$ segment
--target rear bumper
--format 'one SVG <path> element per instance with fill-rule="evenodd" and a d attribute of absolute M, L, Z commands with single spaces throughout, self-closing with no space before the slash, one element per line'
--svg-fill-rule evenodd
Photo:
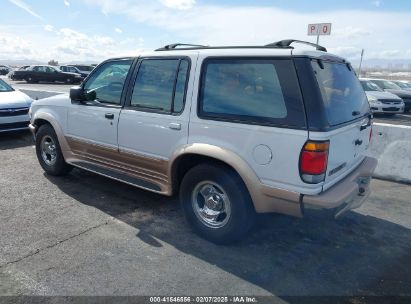
<path fill-rule="evenodd" d="M 373 173 L 377 164 L 376 158 L 366 157 L 362 163 L 351 173 L 341 181 L 331 188 L 321 194 L 315 195 L 303 195 L 301 201 L 302 209 L 332 209 L 337 208 L 338 210 L 335 215 L 336 217 L 341 215 L 347 211 L 353 209 L 360 207 L 370 193 L 369 184 Z"/>

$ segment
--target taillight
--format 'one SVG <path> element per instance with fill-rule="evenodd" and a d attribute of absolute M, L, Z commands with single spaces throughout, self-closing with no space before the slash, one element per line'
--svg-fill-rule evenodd
<path fill-rule="evenodd" d="M 304 146 L 301 152 L 300 157 L 300 174 L 303 181 L 309 183 L 318 183 L 323 181 L 325 177 L 327 166 L 328 161 L 329 141 L 307 141 Z"/>

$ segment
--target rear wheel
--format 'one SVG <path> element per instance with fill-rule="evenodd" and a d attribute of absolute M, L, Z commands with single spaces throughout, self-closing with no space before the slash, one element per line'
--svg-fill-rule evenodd
<path fill-rule="evenodd" d="M 34 83 L 35 81 L 35 79 L 33 77 L 29 75 L 29 77 L 28 75 L 25 79 L 27 83 Z"/>
<path fill-rule="evenodd" d="M 58 140 L 57 136 L 52 126 L 47 124 L 41 126 L 36 134 L 36 153 L 40 164 L 46 173 L 57 176 L 67 174 L 73 167 L 65 162 Z"/>
<path fill-rule="evenodd" d="M 244 236 L 251 228 L 254 222 L 255 216 L 255 212 L 248 192 L 241 178 L 231 169 L 226 167 L 213 164 L 200 164 L 187 172 L 182 181 L 180 189 L 180 199 L 185 216 L 187 220 L 197 233 L 206 239 L 218 244 L 234 242 Z"/>

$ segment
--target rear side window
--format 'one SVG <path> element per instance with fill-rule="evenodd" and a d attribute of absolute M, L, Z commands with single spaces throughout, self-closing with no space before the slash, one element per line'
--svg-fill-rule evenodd
<path fill-rule="evenodd" d="M 316 77 L 322 97 L 329 125 L 333 126 L 348 122 L 369 113 L 369 105 L 363 88 L 354 72 L 344 63 L 340 63 L 312 60 L 311 64 L 315 73 Z"/>
<path fill-rule="evenodd" d="M 185 91 L 189 66 L 188 60 L 175 58 L 177 59 L 144 59 L 141 63 L 134 86 L 130 105 L 138 110 L 143 111 L 158 112 L 170 114 L 180 113 L 184 108 Z"/>
<path fill-rule="evenodd" d="M 199 99 L 199 116 L 202 118 L 254 124 L 271 125 L 303 128 L 305 125 L 304 112 L 297 79 L 294 67 L 290 59 L 238 59 L 214 58 L 205 60 L 203 64 L 202 76 Z"/>

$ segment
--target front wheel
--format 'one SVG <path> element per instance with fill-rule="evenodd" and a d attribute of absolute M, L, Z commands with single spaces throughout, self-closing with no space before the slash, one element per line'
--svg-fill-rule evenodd
<path fill-rule="evenodd" d="M 66 84 L 72 84 L 73 83 L 73 79 L 71 78 L 67 78 L 65 81 Z"/>
<path fill-rule="evenodd" d="M 41 126 L 36 134 L 36 152 L 38 160 L 45 172 L 51 175 L 58 176 L 66 174 L 73 168 L 65 162 L 56 133 L 51 125 L 46 124 Z"/>
<path fill-rule="evenodd" d="M 180 189 L 180 199 L 186 219 L 196 232 L 206 239 L 218 244 L 229 243 L 237 240 L 244 236 L 251 228 L 254 222 L 255 217 L 255 213 L 250 196 L 242 180 L 235 171 L 227 167 L 213 164 L 200 164 L 187 172 L 182 181 Z"/>

